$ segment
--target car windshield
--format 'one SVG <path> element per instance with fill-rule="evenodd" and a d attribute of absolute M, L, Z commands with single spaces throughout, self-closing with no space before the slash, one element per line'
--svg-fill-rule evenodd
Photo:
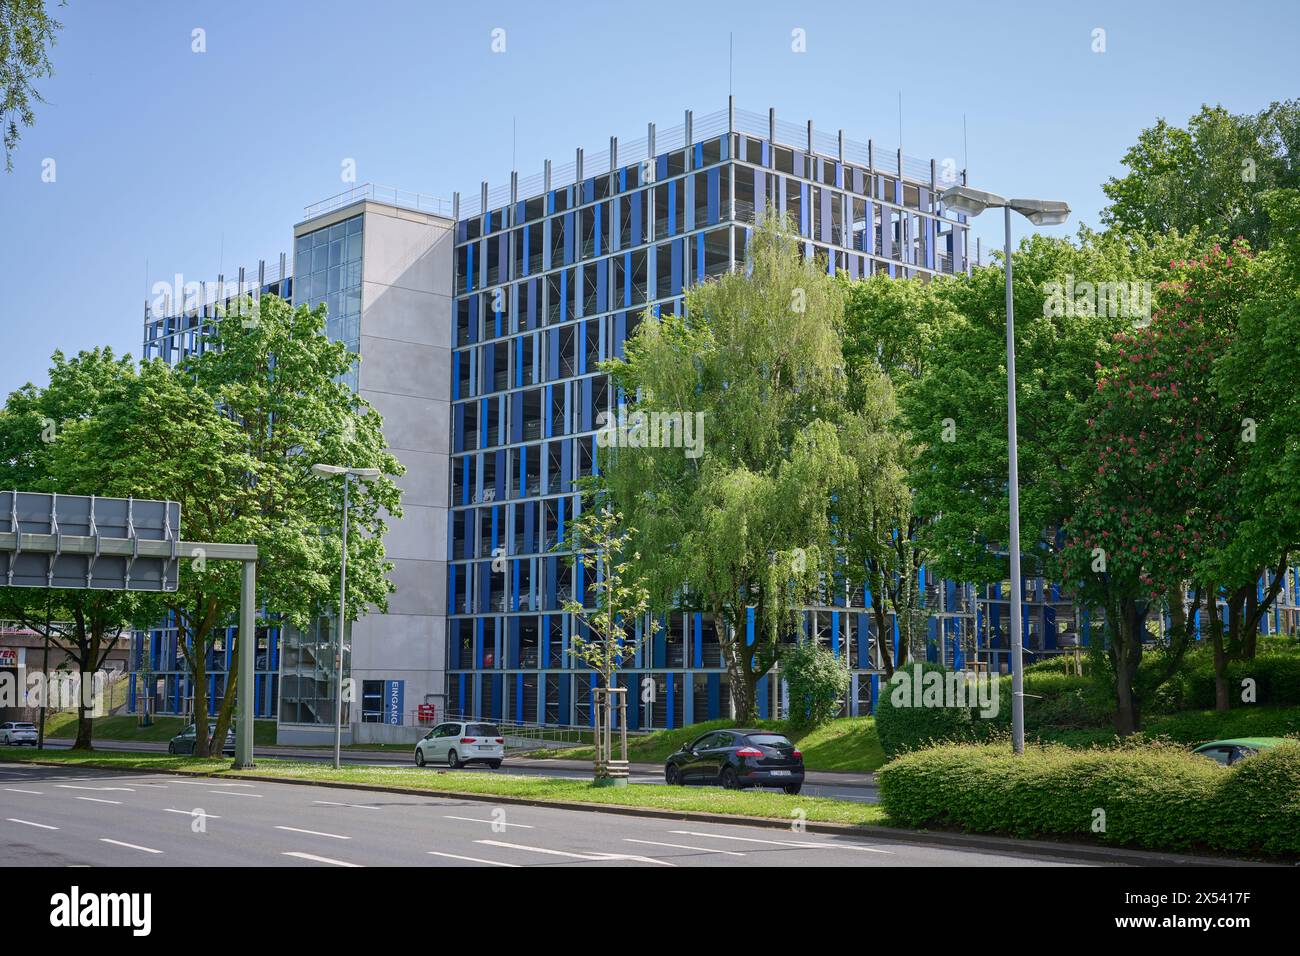
<path fill-rule="evenodd" d="M 13 729 L 24 730 L 35 730 L 34 724 L 30 723 L 17 723 L 13 724 Z"/>
<path fill-rule="evenodd" d="M 467 736 L 478 737 L 495 737 L 500 736 L 500 730 L 496 725 L 488 724 L 468 724 L 465 732 Z"/>
<path fill-rule="evenodd" d="M 777 734 L 755 734 L 747 736 L 748 741 L 756 745 L 772 747 L 793 747 L 792 743 L 785 736 Z"/>

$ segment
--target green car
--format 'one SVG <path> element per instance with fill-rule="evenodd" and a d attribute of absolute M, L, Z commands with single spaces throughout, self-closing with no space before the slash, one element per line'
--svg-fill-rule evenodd
<path fill-rule="evenodd" d="M 1263 750 L 1269 749 L 1289 742 L 1287 738 L 1275 737 L 1253 737 L 1212 741 L 1198 746 L 1193 752 L 1225 765 L 1232 765 Z"/>

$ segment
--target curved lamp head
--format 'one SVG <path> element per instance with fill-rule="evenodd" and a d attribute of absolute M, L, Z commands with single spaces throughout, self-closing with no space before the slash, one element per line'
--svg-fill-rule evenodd
<path fill-rule="evenodd" d="M 1065 201 L 1026 199 L 1014 199 L 1009 201 L 1010 207 L 1026 217 L 1032 223 L 1036 225 L 1058 225 L 1063 223 L 1067 220 L 1071 210 Z"/>
<path fill-rule="evenodd" d="M 366 480 L 378 478 L 382 472 L 377 468 L 352 468 L 341 466 L 318 463 L 313 465 L 311 469 L 313 473 L 321 477 L 326 477 L 346 474 Z"/>
<path fill-rule="evenodd" d="M 1036 225 L 1056 225 L 1066 222 L 1070 212 L 1068 204 L 1062 201 L 1031 199 L 1005 199 L 999 195 L 965 186 L 959 185 L 944 190 L 939 198 L 946 208 L 973 217 L 990 208 L 1001 208 L 1008 207 L 1024 216 Z"/>
<path fill-rule="evenodd" d="M 1007 205 L 1007 200 L 996 194 L 961 185 L 957 185 L 944 190 L 939 197 L 946 208 L 971 216 L 977 216 L 988 208 L 999 208 Z"/>

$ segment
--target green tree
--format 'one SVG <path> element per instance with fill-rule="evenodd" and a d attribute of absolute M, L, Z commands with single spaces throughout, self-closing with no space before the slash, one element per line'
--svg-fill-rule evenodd
<path fill-rule="evenodd" d="M 180 501 L 186 537 L 191 540 L 252 543 L 258 545 L 258 599 L 286 625 L 301 629 L 336 606 L 341 544 L 342 483 L 317 479 L 309 469 L 316 462 L 382 469 L 381 479 L 354 484 L 350 497 L 348 572 L 349 621 L 375 607 L 384 610 L 391 585 L 382 542 L 387 516 L 400 517 L 399 492 L 391 478 L 404 470 L 386 448 L 380 415 L 342 381 L 358 358 L 324 336 L 324 309 L 295 308 L 271 295 L 215 321 L 202 351 L 173 369 L 159 363 L 146 364 L 126 395 L 87 429 L 86 446 L 103 464 L 113 493 Z M 207 756 L 207 657 L 223 628 L 234 621 L 238 606 L 238 571 L 233 562 L 207 561 L 204 555 L 190 555 L 183 568 L 178 592 L 163 597 L 161 608 L 178 626 L 179 644 L 193 680 L 198 754 Z M 217 710 L 215 738 L 222 741 L 233 712 L 238 681 L 228 679 Z M 230 675 L 237 672 L 238 644 L 232 654 Z"/>
<path fill-rule="evenodd" d="M 1216 286 L 1227 289 L 1209 302 L 1213 316 L 1225 314 L 1234 321 L 1231 338 L 1213 367 L 1215 392 L 1234 413 L 1225 424 L 1225 441 L 1239 461 L 1227 521 L 1230 531 L 1223 547 L 1201 556 L 1198 572 L 1224 589 L 1227 606 L 1226 657 L 1254 658 L 1259 623 L 1280 591 L 1288 563 L 1300 548 L 1300 445 L 1296 440 L 1296 417 L 1300 412 L 1300 191 L 1279 189 L 1262 198 L 1273 232 L 1268 248 L 1255 260 L 1249 297 L 1237 292 L 1245 280 L 1220 278 Z M 1217 254 L 1211 272 L 1237 277 L 1249 263 L 1243 255 Z M 1216 702 L 1226 707 L 1227 683 L 1225 667 L 1216 666 Z M 1256 585 L 1262 579 L 1267 582 L 1261 595 Z"/>
<path fill-rule="evenodd" d="M 0 121 L 4 128 L 3 137 L 6 171 L 11 172 L 13 168 L 12 152 L 16 149 L 20 136 L 20 126 L 30 127 L 35 121 L 33 104 L 45 102 L 35 86 L 36 82 L 53 74 L 49 53 L 63 24 L 47 15 L 45 0 L 0 0 Z"/>
<path fill-rule="evenodd" d="M 1112 366 L 1118 346 L 1114 337 L 1149 320 L 1149 290 L 1173 258 L 1188 255 L 1192 242 L 1174 235 L 1153 243 L 1140 236 L 1097 234 L 1081 228 L 1077 241 L 1033 236 L 1021 242 L 1014 261 L 1022 568 L 1026 576 L 1058 577 L 1063 525 L 1073 516 L 1091 478 L 1078 462 L 1090 436 L 1087 403 L 1096 390 L 1099 370 Z M 1005 581 L 1009 573 L 1006 411 L 1005 278 L 1002 268 L 987 267 L 945 283 L 943 294 L 956 316 L 933 329 L 933 345 L 919 379 L 901 395 L 907 429 L 921 447 L 911 469 L 915 511 L 928 517 L 924 535 L 934 570 L 946 577 L 983 584 Z M 1144 626 L 1144 617 L 1130 619 L 1135 628 Z M 1086 607 L 1094 593 L 1080 592 Z"/>
<path fill-rule="evenodd" d="M 955 317 L 944 284 L 892 278 L 881 273 L 847 285 L 843 352 L 847 369 L 846 413 L 840 424 L 842 445 L 856 466 L 851 485 L 836 494 L 837 540 L 845 552 L 844 573 L 850 584 L 861 584 L 870 592 L 881 662 L 887 677 L 913 653 L 922 654 L 926 633 L 918 571 L 926 563 L 925 534 L 929 519 L 915 510 L 909 474 L 919 450 L 898 410 L 896 394 L 911 389 L 925 374 L 937 335 Z M 891 646 L 890 612 L 899 623 L 899 645 L 897 662 Z"/>
<path fill-rule="evenodd" d="M 844 485 L 853 463 L 842 454 L 834 419 L 844 384 L 840 337 L 843 291 L 818 263 L 804 260 L 799 241 L 770 216 L 751 235 L 748 268 L 687 290 L 685 316 L 646 317 L 627 347 L 627 358 L 604 364 L 635 414 L 703 415 L 703 454 L 688 457 L 681 448 L 635 447 L 639 441 L 607 448 L 600 463 L 617 508 L 638 531 L 636 541 L 653 607 L 710 611 L 715 616 L 738 719 L 752 720 L 756 712 L 756 686 L 798 628 L 797 610 L 833 573 L 834 537 L 830 518 L 831 492 Z M 750 610 L 756 619 L 753 644 L 746 639 Z"/>
<path fill-rule="evenodd" d="M 10 395 L 0 415 L 0 486 L 15 490 L 91 495 L 104 493 L 99 483 L 76 464 L 86 452 L 78 435 L 85 422 L 99 413 L 122 383 L 134 376 L 130 356 L 116 357 L 110 349 L 93 349 L 68 359 L 57 350 L 52 357 L 48 384 L 42 388 L 29 383 Z M 13 619 L 48 638 L 53 647 L 66 653 L 77 670 L 81 688 L 94 687 L 94 676 L 140 608 L 141 598 L 135 593 L 57 588 L 48 590 L 0 587 L 0 617 Z M 92 748 L 92 708 L 84 693 L 79 700 L 75 750 Z"/>
<path fill-rule="evenodd" d="M 583 497 L 586 506 L 579 517 L 571 523 L 568 541 L 558 543 L 555 549 L 572 551 L 571 563 L 582 568 L 591 587 L 592 607 L 580 599 L 567 599 L 562 605 L 580 627 L 570 637 L 570 656 L 599 672 L 604 690 L 603 713 L 596 741 L 595 775 L 598 782 L 610 776 L 608 762 L 612 759 L 607 734 L 613 726 L 613 696 L 609 691 L 616 686 L 616 676 L 625 661 L 633 658 L 641 641 L 652 638 L 660 626 L 652 618 L 641 638 L 636 635 L 635 622 L 646 614 L 649 607 L 649 592 L 636 567 L 642 556 L 631 548 L 636 529 L 625 525 L 622 515 L 611 508 L 605 495 L 590 492 Z M 620 759 L 628 760 L 625 746 Z"/>
<path fill-rule="evenodd" d="M 1231 114 L 1221 106 L 1204 105 L 1183 129 L 1160 118 L 1154 126 L 1143 131 L 1121 161 L 1129 172 L 1102 185 L 1111 204 L 1102 211 L 1102 222 L 1116 230 L 1156 237 L 1173 231 L 1226 241 L 1242 236 L 1255 248 L 1266 246 L 1271 232 L 1264 195 L 1270 188 L 1300 188 L 1300 99 L 1275 102 L 1257 114 Z"/>
<path fill-rule="evenodd" d="M 850 682 L 846 661 L 813 640 L 803 640 L 784 650 L 780 658 L 781 675 L 787 683 L 790 702 L 790 722 L 797 727 L 816 727 L 832 719 L 841 711 Z"/>

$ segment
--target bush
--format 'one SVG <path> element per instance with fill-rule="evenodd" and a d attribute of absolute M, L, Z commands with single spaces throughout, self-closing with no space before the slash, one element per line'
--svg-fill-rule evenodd
<path fill-rule="evenodd" d="M 914 679 L 914 669 L 919 668 L 922 681 L 926 674 L 937 673 L 946 681 L 948 670 L 937 663 L 912 663 L 899 669 L 891 680 L 882 683 L 875 713 L 875 722 L 878 738 L 887 758 L 936 742 L 971 740 L 978 735 L 970 708 L 921 706 L 921 701 L 913 701 L 912 686 L 921 682 Z"/>
<path fill-rule="evenodd" d="M 1241 706 L 1242 681 L 1247 678 L 1254 679 L 1256 686 L 1255 704 L 1273 706 L 1300 706 L 1300 654 L 1293 651 L 1270 651 L 1257 654 L 1253 660 L 1230 662 L 1227 669 L 1230 706 Z M 1215 703 L 1213 656 L 1208 650 L 1196 654 L 1182 676 L 1182 709 L 1196 709 L 1213 708 Z"/>
<path fill-rule="evenodd" d="M 1169 744 L 1141 744 L 1108 749 L 1072 750 L 1059 745 L 1031 746 L 1018 758 L 1006 746 L 950 744 L 904 754 L 876 773 L 882 802 L 892 822 L 908 827 L 957 827 L 974 832 L 999 833 L 1022 837 L 1066 837 L 1163 850 L 1208 849 L 1300 857 L 1300 741 L 1262 753 L 1228 768 Z"/>
<path fill-rule="evenodd" d="M 781 658 L 781 675 L 787 683 L 790 703 L 789 718 L 792 726 L 800 728 L 818 726 L 837 716 L 847 693 L 850 679 L 843 660 L 818 643 L 809 641 L 799 643 L 783 651 Z"/>

